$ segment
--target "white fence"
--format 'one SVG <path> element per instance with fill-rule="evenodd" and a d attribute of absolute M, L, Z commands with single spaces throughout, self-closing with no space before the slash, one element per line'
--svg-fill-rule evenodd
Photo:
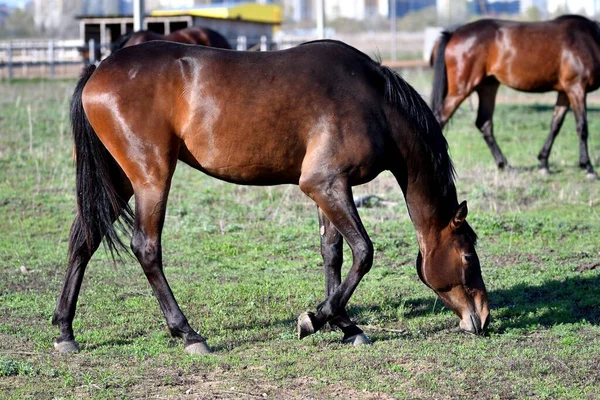
<path fill-rule="evenodd" d="M 93 63 L 110 55 L 111 50 L 108 44 L 99 45 L 92 40 L 85 44 L 80 40 L 40 40 L 22 40 L 0 41 L 0 78 L 11 79 L 18 77 L 28 78 L 33 77 L 76 77 L 84 63 Z M 255 37 L 239 36 L 235 38 L 228 38 L 233 48 L 238 50 L 261 51 L 280 50 L 290 48 L 306 41 L 313 40 L 313 36 L 284 35 L 280 33 L 270 40 L 267 36 Z M 368 35 L 361 35 L 362 42 L 353 43 L 353 38 L 339 37 L 343 40 L 368 53 L 371 42 L 378 48 L 377 41 L 381 40 L 381 35 L 377 35 L 378 40 L 373 39 Z M 422 44 L 417 39 L 416 44 L 421 48 Z M 412 36 L 410 42 L 416 42 Z M 92 47 L 96 51 L 88 51 Z M 421 66 L 422 62 L 414 66 Z M 406 65 L 407 68 L 413 65 Z"/>
<path fill-rule="evenodd" d="M 47 76 L 55 77 L 56 67 L 60 65 L 80 65 L 82 62 L 82 57 L 80 51 L 83 47 L 81 41 L 77 40 L 11 40 L 0 42 L 0 69 L 2 69 L 8 79 L 12 79 L 15 74 L 15 70 L 25 71 L 42 67 L 47 71 Z"/>
<path fill-rule="evenodd" d="M 20 40 L 0 41 L 0 76 L 10 80 L 16 77 L 43 76 L 52 78 L 57 76 L 57 68 L 72 67 L 67 69 L 67 76 L 77 76 L 81 65 L 85 63 L 93 63 L 110 55 L 110 49 L 108 44 L 100 46 L 92 40 L 85 44 L 80 40 L 40 40 Z M 280 43 L 270 42 L 266 36 L 258 38 L 249 38 L 245 36 L 238 36 L 233 43 L 233 47 L 238 50 L 263 51 L 274 50 L 279 48 Z M 96 51 L 89 51 L 92 47 Z M 63 72 L 60 76 L 65 76 Z"/>

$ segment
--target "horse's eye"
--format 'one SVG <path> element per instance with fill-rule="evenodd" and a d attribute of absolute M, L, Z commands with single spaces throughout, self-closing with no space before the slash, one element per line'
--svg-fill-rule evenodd
<path fill-rule="evenodd" d="M 471 264 L 476 261 L 476 256 L 473 254 L 463 254 L 462 257 L 465 264 Z"/>

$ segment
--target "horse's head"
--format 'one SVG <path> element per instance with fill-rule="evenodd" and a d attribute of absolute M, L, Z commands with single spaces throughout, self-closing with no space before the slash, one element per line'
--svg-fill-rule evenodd
<path fill-rule="evenodd" d="M 420 279 L 438 294 L 444 303 L 460 317 L 460 328 L 469 333 L 482 333 L 489 321 L 488 295 L 482 278 L 479 260 L 475 250 L 476 235 L 466 221 L 467 211 L 467 205 L 464 201 L 456 211 L 454 216 L 447 225 L 439 231 L 432 232 L 423 237 L 419 237 L 420 252 L 417 258 L 417 268 Z"/>
<path fill-rule="evenodd" d="M 78 46 L 77 49 L 78 52 L 84 62 L 88 62 L 89 60 L 89 47 L 87 46 Z"/>

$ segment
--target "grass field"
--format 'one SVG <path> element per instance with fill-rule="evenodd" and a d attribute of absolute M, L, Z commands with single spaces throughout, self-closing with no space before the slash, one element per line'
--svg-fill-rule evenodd
<path fill-rule="evenodd" d="M 521 104 L 500 104 L 496 114 L 496 138 L 513 168 L 507 172 L 497 172 L 490 153 L 473 123 L 475 115 L 466 104 L 458 112 L 446 133 L 458 174 L 459 200 L 469 200 L 469 221 L 480 237 L 478 249 L 492 307 L 492 320 L 487 335 L 478 338 L 457 332 L 458 319 L 419 280 L 415 271 L 416 239 L 399 189 L 389 173 L 355 190 L 355 195 L 376 194 L 396 205 L 365 208 L 359 210 L 376 248 L 374 267 L 355 292 L 348 311 L 373 340 L 373 346 L 354 348 L 339 343 L 341 332 L 321 332 L 299 342 L 295 336 L 295 319 L 300 312 L 312 309 L 324 299 L 316 208 L 296 187 L 240 187 L 217 181 L 180 164 L 174 178 L 163 240 L 165 270 L 179 303 L 193 326 L 206 336 L 216 353 L 201 357 L 185 356 L 180 340 L 171 339 L 155 299 L 138 263 L 131 257 L 116 263 L 100 251 L 88 266 L 74 326 L 82 352 L 64 358 L 53 352 L 52 343 L 57 331 L 50 322 L 65 270 L 67 235 L 75 210 L 72 149 L 67 111 L 73 81 L 0 83 L 0 367 L 0 398 L 68 399 L 73 398 L 250 399 L 256 398 L 293 399 L 479 398 L 484 399 L 600 399 L 600 181 L 588 181 L 577 167 L 578 149 L 572 113 L 568 115 L 550 159 L 553 174 L 541 177 L 536 170 L 536 155 L 548 132 L 553 97 L 515 97 Z M 594 165 L 600 166 L 600 108 L 590 106 L 590 151 Z M 426 93 L 428 73 L 413 73 L 404 75 Z"/>

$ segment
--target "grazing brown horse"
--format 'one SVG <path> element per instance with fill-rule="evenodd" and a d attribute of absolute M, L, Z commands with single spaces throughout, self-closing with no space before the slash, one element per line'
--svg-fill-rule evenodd
<path fill-rule="evenodd" d="M 129 33 L 118 38 L 115 42 L 112 48 L 113 52 L 121 48 L 131 46 L 150 41 L 158 40 L 162 40 L 188 44 L 202 45 L 212 47 L 227 49 L 231 49 L 229 42 L 219 33 L 208 28 L 196 27 L 195 26 L 178 30 L 166 35 L 159 34 L 152 31 L 144 30 Z"/>
<path fill-rule="evenodd" d="M 548 172 L 548 159 L 554 140 L 560 129 L 569 106 L 571 106 L 575 115 L 580 152 L 579 165 L 586 170 L 589 178 L 596 177 L 588 152 L 587 142 L 588 132 L 586 101 L 587 93 L 597 89 L 600 85 L 600 28 L 598 23 L 581 16 L 567 15 L 549 21 L 529 23 L 486 19 L 464 25 L 452 31 L 444 31 L 435 49 L 436 53 L 433 58 L 434 78 L 431 106 L 437 119 L 443 127 L 465 98 L 475 91 L 479 97 L 479 106 L 476 123 L 491 151 L 499 168 L 503 168 L 508 164 L 494 138 L 492 120 L 497 90 L 501 83 L 519 91 L 530 92 L 558 91 L 558 96 L 548 137 L 538 156 L 541 172 Z"/>
<path fill-rule="evenodd" d="M 61 329 L 55 345 L 60 352 L 78 351 L 72 328 L 78 294 L 86 266 L 104 237 L 110 249 L 118 249 L 120 244 L 113 222 L 120 216 L 133 227 L 131 246 L 151 285 L 172 334 L 182 338 L 188 353 L 203 353 L 209 351 L 204 338 L 194 331 L 181 311 L 162 271 L 161 236 L 170 184 L 178 160 L 215 178 L 242 185 L 295 184 L 317 204 L 326 281 L 326 300 L 313 312 L 302 313 L 297 321 L 299 339 L 314 333 L 328 322 L 344 331 L 344 341 L 360 345 L 370 341 L 349 318 L 344 308 L 363 276 L 370 270 L 373 260 L 373 246 L 358 214 L 352 196 L 352 186 L 368 182 L 385 170 L 391 170 L 402 189 L 417 233 L 419 252 L 416 264 L 419 277 L 459 316 L 462 330 L 479 334 L 489 322 L 488 298 L 475 249 L 476 236 L 465 219 L 468 213 L 465 201 L 459 205 L 446 141 L 434 116 L 419 95 L 393 71 L 371 60 L 368 56 L 338 41 L 317 41 L 279 52 L 236 52 L 160 41 L 141 44 L 116 52 L 97 67 L 86 68 L 74 92 L 71 108 L 76 153 L 78 213 L 71 228 L 67 274 L 52 321 Z M 343 238 L 353 251 L 352 267 L 343 282 L 341 276 Z M 135 200 L 135 216 L 126 203 L 132 195 Z"/>

